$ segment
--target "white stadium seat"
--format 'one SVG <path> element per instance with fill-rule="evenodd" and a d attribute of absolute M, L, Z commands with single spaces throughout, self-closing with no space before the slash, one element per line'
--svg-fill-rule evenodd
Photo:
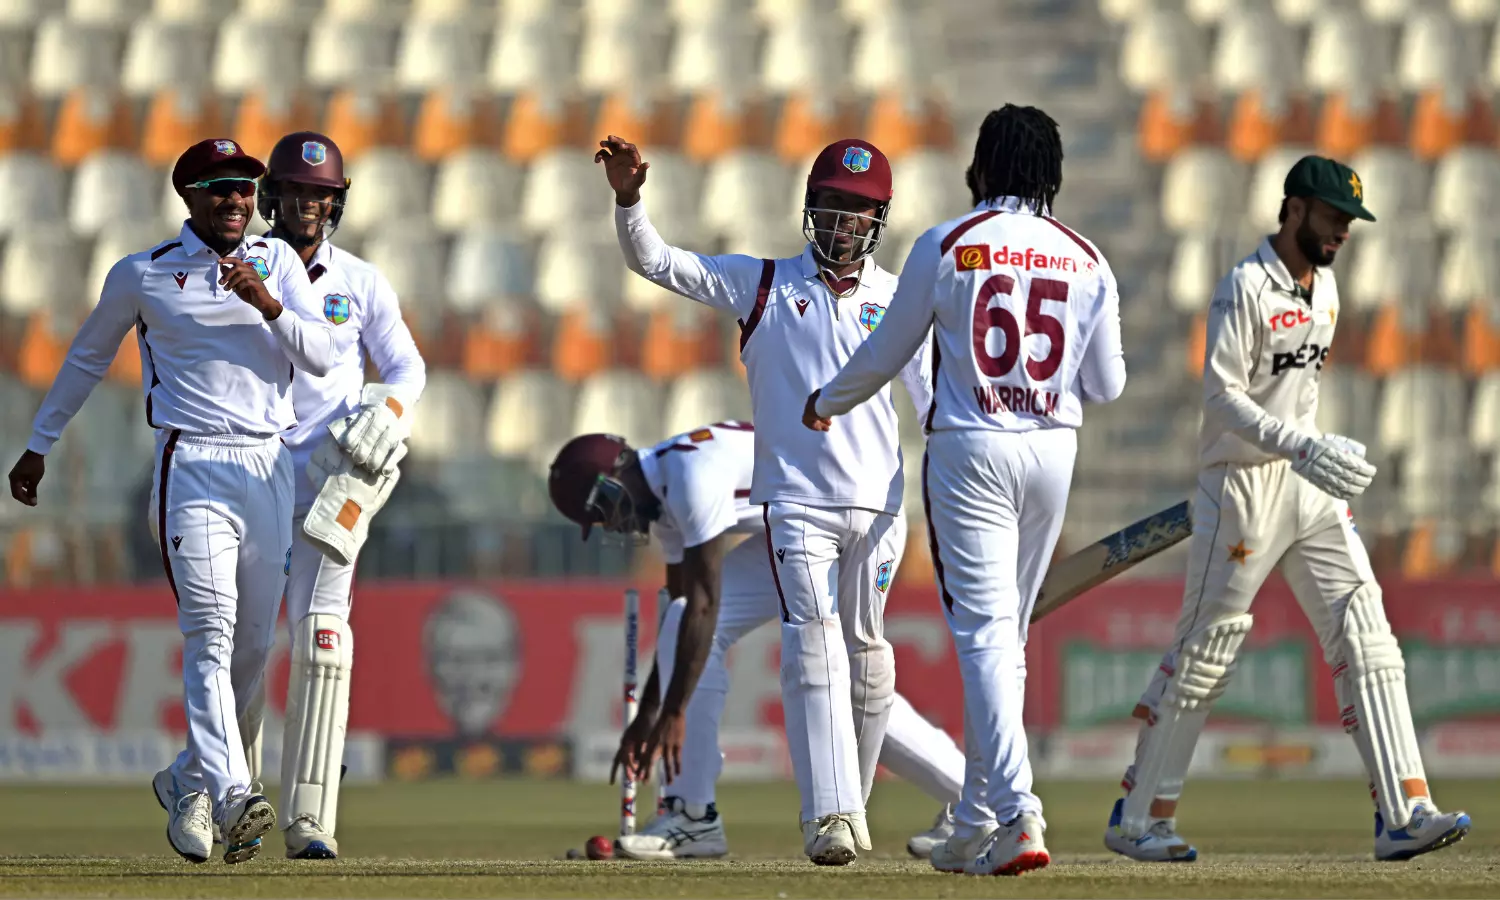
<path fill-rule="evenodd" d="M 84 159 L 77 167 L 72 186 L 69 220 L 74 231 L 80 235 L 93 236 L 105 231 L 118 230 L 122 222 L 136 222 L 144 218 L 153 218 L 156 203 L 155 176 L 137 156 L 126 151 L 106 150 Z"/>
<path fill-rule="evenodd" d="M 1463 434 L 1468 423 L 1464 414 L 1464 388 L 1462 377 L 1458 372 L 1419 365 L 1398 371 L 1387 378 L 1381 392 L 1377 415 L 1378 430 L 1377 441 L 1383 451 L 1398 452 L 1409 450 L 1420 444 L 1431 444 L 1454 440 Z"/>
<path fill-rule="evenodd" d="M 484 399 L 478 386 L 461 375 L 439 370 L 429 370 L 421 403 L 416 404 L 411 433 L 408 444 L 411 457 L 416 460 L 442 460 L 450 458 L 474 457 L 484 452 Z"/>
<path fill-rule="evenodd" d="M 1240 168 L 1222 151 L 1204 147 L 1194 147 L 1180 153 L 1168 162 L 1163 178 L 1161 211 L 1166 227 L 1175 232 L 1189 232 L 1207 229 L 1213 230 L 1224 224 L 1231 211 L 1240 211 L 1244 208 L 1243 179 Z"/>
<path fill-rule="evenodd" d="M 120 80 L 122 86 L 127 93 L 137 97 L 148 96 L 162 90 L 179 86 L 202 84 L 208 77 L 210 45 L 206 31 L 194 24 L 165 22 L 153 19 L 145 19 L 136 23 L 130 30 L 125 50 Z M 235 48 L 235 53 L 243 53 L 245 48 Z"/>
<path fill-rule="evenodd" d="M 1213 82 L 1221 91 L 1232 92 L 1287 86 L 1297 78 L 1289 49 L 1293 42 L 1286 28 L 1269 11 L 1237 9 L 1227 14 L 1219 26 L 1219 35 L 1213 58 Z"/>
<path fill-rule="evenodd" d="M 1241 10 L 1241 4 L 1234 0 L 1185 0 L 1183 5 L 1185 13 L 1195 22 L 1205 26 L 1211 26 L 1217 24 Z M 1254 7 L 1245 7 L 1250 10 Z"/>
<path fill-rule="evenodd" d="M 54 2 L 54 8 L 65 7 L 67 18 L 74 21 L 117 26 L 127 24 L 145 16 L 149 12 L 151 0 L 66 0 L 65 4 Z"/>
<path fill-rule="evenodd" d="M 1099 10 L 1102 18 L 1114 25 L 1125 25 L 1148 14 L 1153 10 L 1165 6 L 1164 0 L 1099 0 Z"/>
<path fill-rule="evenodd" d="M 852 86 L 860 91 L 873 92 L 908 89 L 913 85 L 927 84 L 931 79 L 933 62 L 942 52 L 925 29 L 925 18 L 900 12 L 884 17 L 864 20 L 855 41 L 849 68 Z"/>
<path fill-rule="evenodd" d="M 1449 7 L 1454 18 L 1461 22 L 1480 25 L 1495 22 L 1500 16 L 1500 0 L 1449 0 Z"/>
<path fill-rule="evenodd" d="M 8 29 L 14 26 L 30 26 L 55 9 L 55 0 L 10 0 L 10 2 L 0 5 L 0 25 Z"/>
<path fill-rule="evenodd" d="M 568 59 L 566 41 L 554 16 L 544 15 L 514 20 L 506 19 L 498 29 L 488 63 L 488 80 L 491 87 L 502 92 L 514 92 L 533 87 L 557 88 L 567 85 L 572 78 L 573 68 Z"/>
<path fill-rule="evenodd" d="M 644 190 L 649 197 L 649 207 L 653 223 L 660 228 L 671 228 L 675 233 L 690 234 L 697 230 L 705 173 L 701 167 L 672 150 L 652 150 L 649 155 L 648 183 Z"/>
<path fill-rule="evenodd" d="M 1205 312 L 1212 297 L 1215 286 L 1226 270 L 1219 251 L 1220 241 L 1212 232 L 1185 234 L 1179 237 L 1168 273 L 1168 295 L 1172 307 L 1182 312 L 1195 314 Z"/>
<path fill-rule="evenodd" d="M 584 0 L 581 4 L 582 19 L 586 25 L 591 25 L 629 19 L 664 21 L 667 17 L 668 7 L 666 0 Z"/>
<path fill-rule="evenodd" d="M 1353 243 L 1354 256 L 1348 278 L 1340 284 L 1341 303 L 1355 310 L 1372 309 L 1385 304 L 1405 301 L 1409 298 L 1421 298 L 1431 291 L 1434 281 L 1435 251 L 1431 230 L 1419 225 L 1406 227 L 1394 226 L 1360 235 Z"/>
<path fill-rule="evenodd" d="M 1491 372 L 1479 377 L 1470 410 L 1468 433 L 1470 445 L 1478 452 L 1491 453 L 1500 453 L 1500 373 Z"/>
<path fill-rule="evenodd" d="M 416 18 L 407 21 L 401 30 L 395 62 L 396 82 L 398 87 L 409 90 L 431 89 L 451 84 L 470 84 L 483 73 L 485 64 L 485 33 L 470 21 L 463 19 L 438 19 Z"/>
<path fill-rule="evenodd" d="M 1386 50 L 1386 42 L 1380 39 L 1364 17 L 1353 9 L 1330 9 L 1311 19 L 1303 72 L 1307 86 L 1317 91 L 1336 92 L 1380 82 L 1388 74 L 1390 62 Z"/>
<path fill-rule="evenodd" d="M 155 0 L 152 9 L 152 17 L 163 21 L 192 23 L 207 27 L 212 27 L 223 21 L 235 16 L 236 0 Z"/>
<path fill-rule="evenodd" d="M 450 305 L 460 311 L 472 311 L 497 298 L 532 296 L 534 280 L 531 250 L 527 241 L 519 235 L 483 227 L 464 231 L 457 236 L 451 252 L 447 277 Z"/>
<path fill-rule="evenodd" d="M 1500 161 L 1492 150 L 1470 145 L 1455 149 L 1436 164 L 1431 195 L 1433 221 L 1440 229 L 1458 231 L 1469 229 L 1489 219 L 1495 209 L 1500 207 Z"/>
<path fill-rule="evenodd" d="M 807 243 L 800 228 L 793 227 L 778 219 L 750 220 L 724 234 L 724 253 L 741 254 L 758 258 L 784 258 L 796 256 L 802 253 Z"/>
<path fill-rule="evenodd" d="M 444 247 L 442 238 L 420 224 L 414 227 L 392 226 L 387 230 L 371 235 L 364 245 L 362 256 L 378 267 L 395 291 L 403 311 L 420 330 L 425 332 L 440 321 L 446 294 Z"/>
<path fill-rule="evenodd" d="M 730 17 L 745 17 L 751 11 L 753 0 L 667 0 L 668 10 L 672 19 L 682 25 L 694 24 L 709 20 Z"/>
<path fill-rule="evenodd" d="M 961 163 L 952 155 L 938 150 L 922 149 L 904 157 L 893 169 L 893 201 L 887 223 L 893 228 L 919 232 L 962 213 L 970 206 L 963 179 L 965 163 Z"/>
<path fill-rule="evenodd" d="M 1373 455 L 1385 452 L 1383 448 L 1376 444 L 1377 431 L 1375 417 L 1370 414 L 1376 407 L 1378 385 L 1368 374 L 1352 366 L 1335 364 L 1325 368 L 1319 379 L 1319 404 L 1316 424 L 1322 432 L 1343 435 L 1365 443 Z"/>
<path fill-rule="evenodd" d="M 675 91 L 690 93 L 715 90 L 752 83 L 754 76 L 754 61 L 751 55 L 755 37 L 748 22 L 737 18 L 710 18 L 684 22 L 680 26 L 669 57 L 669 81 Z"/>
<path fill-rule="evenodd" d="M 611 92 L 628 83 L 633 91 L 651 93 L 665 73 L 665 44 L 657 20 L 616 18 L 591 23 L 585 28 L 578 57 L 578 78 L 580 86 L 589 91 Z"/>
<path fill-rule="evenodd" d="M 619 298 L 621 286 L 621 269 L 613 263 L 619 251 L 617 242 L 606 238 L 585 239 L 565 234 L 556 234 L 543 243 L 538 254 L 536 288 L 536 297 L 540 306 L 549 313 L 561 314 L 581 306 L 611 308 Z"/>
<path fill-rule="evenodd" d="M 0 258 L 0 308 L 12 315 L 25 315 L 46 309 L 66 317 L 88 307 L 84 302 L 85 270 L 81 264 L 82 252 L 78 242 L 65 226 L 25 229 L 11 235 Z"/>
<path fill-rule="evenodd" d="M 922 232 L 914 229 L 887 229 L 875 254 L 876 263 L 888 271 L 899 275 L 917 239 L 921 236 Z"/>
<path fill-rule="evenodd" d="M 44 97 L 59 97 L 76 87 L 112 84 L 115 80 L 120 52 L 120 41 L 117 33 L 108 26 L 53 17 L 42 21 L 36 30 L 31 59 L 31 86 L 37 94 Z"/>
<path fill-rule="evenodd" d="M 763 88 L 774 93 L 803 93 L 815 84 L 820 91 L 837 92 L 845 82 L 848 65 L 842 50 L 843 42 L 836 38 L 844 23 L 804 8 L 800 13 L 771 20 L 760 63 L 760 82 Z"/>
<path fill-rule="evenodd" d="M 347 85 L 368 85 L 389 77 L 392 71 L 393 33 L 390 26 L 376 20 L 336 18 L 326 15 L 317 20 L 309 29 L 305 58 L 306 79 L 316 87 L 331 88 Z"/>
<path fill-rule="evenodd" d="M 60 221 L 64 218 L 64 175 L 45 158 L 25 153 L 0 154 L 0 237 L 19 231 Z"/>
<path fill-rule="evenodd" d="M 464 232 L 477 226 L 509 223 L 515 219 L 519 210 L 524 176 L 520 169 L 487 149 L 472 148 L 453 154 L 438 164 L 435 175 L 432 204 L 432 219 L 438 227 L 450 233 Z"/>
<path fill-rule="evenodd" d="M 339 228 L 357 235 L 362 235 L 386 222 L 416 222 L 426 218 L 430 199 L 429 176 L 426 166 L 402 149 L 381 147 L 369 150 L 347 166 L 346 171 L 353 185 L 370 187 L 360 190 L 357 201 L 348 204 Z"/>
<path fill-rule="evenodd" d="M 1200 32 L 1182 13 L 1166 9 L 1156 9 L 1130 22 L 1120 50 L 1120 70 L 1122 81 L 1133 91 L 1143 93 L 1193 82 L 1206 71 L 1206 60 L 1204 43 Z"/>
<path fill-rule="evenodd" d="M 661 426 L 662 407 L 660 390 L 641 374 L 631 370 L 613 369 L 590 376 L 580 387 L 571 432 L 575 434 L 598 432 L 621 435 L 634 447 L 651 446 L 667 437 Z"/>
<path fill-rule="evenodd" d="M 1465 85 L 1474 74 L 1465 36 L 1459 24 L 1440 10 L 1423 10 L 1414 14 L 1403 24 L 1398 54 L 1397 73 L 1399 85 L 1410 92 L 1451 85 Z"/>
<path fill-rule="evenodd" d="M 1440 266 L 1437 270 L 1439 275 L 1436 298 L 1440 306 L 1452 310 L 1460 310 L 1472 304 L 1500 299 L 1500 260 L 1495 235 L 1488 232 L 1469 231 L 1457 233 L 1450 238 Z"/>
<path fill-rule="evenodd" d="M 662 427 L 663 437 L 684 433 L 712 423 L 731 420 L 749 421 L 751 417 L 751 404 L 747 385 L 735 373 L 722 369 L 705 369 L 684 374 L 675 380 L 669 388 Z"/>
<path fill-rule="evenodd" d="M 213 84 L 219 92 L 235 95 L 252 91 L 271 85 L 291 87 L 301 84 L 303 64 L 298 26 L 292 21 L 262 20 L 234 17 L 225 20 L 219 30 L 213 61 Z"/>
<path fill-rule="evenodd" d="M 1376 228 L 1394 224 L 1403 219 L 1409 220 L 1412 215 L 1426 215 L 1426 170 L 1399 147 L 1369 147 L 1348 162 L 1358 175 L 1362 184 L 1363 204 L 1377 217 Z M 1372 227 L 1370 223 L 1362 223 L 1361 228 Z"/>
<path fill-rule="evenodd" d="M 321 0 L 239 0 L 239 11 L 242 16 L 259 21 L 305 24 L 317 16 L 322 8 Z"/>
<path fill-rule="evenodd" d="M 560 149 L 552 151 L 533 162 L 522 191 L 521 222 L 526 228 L 539 232 L 562 230 L 575 234 L 579 232 L 612 232 L 614 198 L 603 182 L 603 175 L 595 165 L 590 150 Z"/>
<path fill-rule="evenodd" d="M 389 21 L 394 20 L 404 12 L 407 0 L 324 0 L 324 10 L 328 16 L 344 20 Z"/>
<path fill-rule="evenodd" d="M 71 476 L 64 483 L 70 496 L 68 506 L 89 525 L 139 524 L 142 511 L 133 505 L 135 486 L 150 476 L 155 454 L 154 430 L 147 426 L 141 392 L 137 387 L 101 381 L 92 391 L 82 407 L 70 422 L 48 458 Z M 132 341 L 121 353 L 138 353 Z"/>
<path fill-rule="evenodd" d="M 791 211 L 785 201 L 792 192 L 785 169 L 774 157 L 752 151 L 738 151 L 716 161 L 709 169 L 703 191 L 700 219 L 707 230 L 731 237 L 752 222 L 782 223 L 787 221 Z"/>
<path fill-rule="evenodd" d="M 1267 153 L 1256 165 L 1251 177 L 1246 208 L 1246 218 L 1255 229 L 1263 233 L 1274 233 L 1278 227 L 1278 218 L 1281 202 L 1285 195 L 1284 184 L 1287 173 L 1299 159 L 1316 151 L 1311 147 L 1280 146 Z"/>
<path fill-rule="evenodd" d="M 1360 6 L 1364 15 L 1373 22 L 1387 24 L 1399 23 L 1421 13 L 1425 9 L 1435 5 L 1426 0 L 1360 0 Z"/>
<path fill-rule="evenodd" d="M 545 472 L 558 449 L 573 436 L 573 389 L 550 372 L 538 370 L 517 372 L 501 380 L 489 405 L 486 430 L 488 451 L 496 456 L 524 458 L 538 471 Z"/>

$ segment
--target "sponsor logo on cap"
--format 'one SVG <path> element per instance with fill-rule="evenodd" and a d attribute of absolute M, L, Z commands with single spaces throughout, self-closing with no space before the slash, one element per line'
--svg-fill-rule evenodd
<path fill-rule="evenodd" d="M 988 244 L 978 244 L 976 245 L 959 245 L 954 248 L 954 256 L 957 271 L 990 270 L 990 249 Z"/>
<path fill-rule="evenodd" d="M 341 325 L 348 321 L 350 313 L 350 298 L 340 294 L 329 294 L 324 297 L 324 314 L 326 319 L 334 325 Z"/>
<path fill-rule="evenodd" d="M 862 173 L 869 170 L 872 158 L 871 152 L 863 147 L 852 146 L 846 149 L 842 161 L 843 166 L 853 173 Z"/>
<path fill-rule="evenodd" d="M 859 317 L 859 323 L 871 332 L 879 325 L 885 313 L 885 308 L 874 303 L 863 303 L 860 308 Z"/>
<path fill-rule="evenodd" d="M 229 156 L 236 154 L 238 151 L 237 145 L 232 140 L 216 140 L 214 143 L 214 148 L 216 152 L 222 155 Z"/>
<path fill-rule="evenodd" d="M 327 148 L 323 143 L 314 141 L 307 141 L 302 144 L 301 156 L 304 162 L 314 166 L 322 165 L 327 159 Z"/>

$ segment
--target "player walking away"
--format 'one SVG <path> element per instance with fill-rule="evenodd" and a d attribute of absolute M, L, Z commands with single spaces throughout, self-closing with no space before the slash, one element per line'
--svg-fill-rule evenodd
<path fill-rule="evenodd" d="M 284 136 L 272 150 L 258 200 L 260 215 L 273 226 L 270 234 L 294 247 L 318 296 L 318 307 L 337 337 L 336 358 L 326 376 L 297 378 L 291 391 L 298 424 L 285 438 L 292 455 L 295 490 L 293 531 L 302 538 L 293 542 L 285 597 L 292 640 L 292 660 L 283 736 L 279 827 L 283 830 L 288 859 L 332 859 L 338 856 L 335 827 L 349 701 L 353 640 L 348 622 L 358 542 L 329 555 L 307 537 L 338 541 L 341 529 L 318 514 L 326 506 L 336 520 L 354 503 L 354 512 L 365 526 L 396 484 L 401 443 L 407 432 L 403 413 L 412 409 L 425 385 L 425 365 L 402 318 L 394 288 L 373 265 L 331 244 L 329 238 L 338 225 L 350 186 L 337 145 L 323 134 L 300 132 Z M 264 696 L 247 712 L 244 730 L 256 767 Z M 366 360 L 374 363 L 384 382 L 365 384 Z M 373 490 L 375 498 L 350 497 L 350 490 Z M 336 437 L 329 435 L 329 424 L 340 426 Z"/>
<path fill-rule="evenodd" d="M 334 357 L 334 335 L 322 318 L 311 283 L 292 249 L 278 239 L 246 236 L 257 178 L 265 168 L 232 140 L 210 139 L 191 146 L 176 162 L 171 179 L 190 214 L 177 239 L 123 258 L 109 273 L 98 304 L 81 327 L 38 414 L 28 448 L 9 475 L 13 497 L 34 507 L 47 453 L 105 373 L 129 329 L 136 328 L 142 364 L 147 422 L 156 430 L 158 450 L 150 515 L 184 638 L 183 663 L 187 748 L 152 782 L 157 798 L 169 814 L 168 839 L 179 854 L 196 863 L 209 859 L 216 823 L 226 839 L 225 863 L 245 862 L 259 853 L 262 835 L 274 826 L 275 812 L 251 781 L 236 716 L 260 687 L 291 554 L 292 456 L 279 436 L 296 424 L 289 393 L 294 367 L 314 376 L 328 373 Z"/>
<path fill-rule="evenodd" d="M 554 505 L 587 533 L 595 524 L 614 534 L 657 537 L 667 561 L 666 583 L 675 600 L 665 613 L 656 648 L 656 659 L 634 721 L 623 734 L 614 765 L 645 777 L 658 755 L 665 761 L 668 786 L 656 818 L 640 832 L 617 840 L 617 853 L 637 860 L 718 857 L 728 852 L 723 823 L 715 805 L 715 785 L 723 766 L 717 733 L 729 686 L 725 655 L 743 636 L 778 618 L 779 601 L 763 538 L 749 538 L 730 549 L 735 534 L 764 535 L 763 511 L 748 502 L 755 460 L 753 427 L 748 423 L 722 422 L 671 438 L 652 448 L 634 450 L 621 438 L 603 434 L 580 435 L 562 448 L 551 467 L 548 486 Z M 880 762 L 946 804 L 956 804 L 963 777 L 964 758 L 949 736 L 922 718 L 903 697 L 895 696 Z M 922 856 L 948 836 L 947 805 L 933 830 L 913 837 L 907 849 Z"/>
<path fill-rule="evenodd" d="M 977 209 L 929 230 L 914 244 L 883 325 L 827 386 L 806 398 L 804 425 L 832 436 L 848 429 L 846 421 L 832 426 L 829 417 L 844 414 L 881 389 L 910 357 L 934 322 L 934 398 L 926 418 L 929 436 L 923 472 L 932 558 L 964 679 L 968 768 L 954 836 L 931 854 L 935 869 L 976 874 L 1017 874 L 1048 865 L 1041 801 L 1034 795 L 1022 715 L 1029 616 L 1061 529 L 1084 402 L 1112 402 L 1125 385 L 1116 284 L 1098 248 L 1049 216 L 1061 179 L 1062 150 L 1056 123 L 1040 109 L 1010 105 L 990 113 L 981 127 L 968 179 Z"/>
<path fill-rule="evenodd" d="M 665 245 L 647 217 L 640 191 L 649 170 L 635 146 L 610 135 L 597 155 L 616 194 L 616 228 L 627 264 L 635 273 L 694 300 L 737 314 L 741 327 L 741 356 L 748 373 L 756 430 L 754 475 L 749 502 L 761 506 L 782 622 L 782 689 L 788 745 L 799 790 L 805 852 L 817 864 L 844 865 L 870 845 L 864 812 L 894 696 L 894 659 L 883 633 L 884 586 L 891 579 L 902 548 L 901 505 L 903 484 L 896 415 L 887 390 L 854 412 L 848 428 L 834 438 L 806 433 L 783 414 L 836 371 L 879 325 L 896 279 L 870 258 L 881 239 L 892 194 L 890 164 L 873 144 L 844 139 L 821 150 L 808 177 L 802 229 L 809 242 L 800 256 L 775 260 L 736 255 L 706 256 Z M 920 409 L 927 398 L 922 359 L 912 359 L 904 378 Z"/>
<path fill-rule="evenodd" d="M 1375 220 L 1363 205 L 1363 185 L 1350 167 L 1311 155 L 1297 162 L 1286 178 L 1280 228 L 1218 283 L 1210 306 L 1204 367 L 1204 414 L 1200 438 L 1200 467 L 1183 609 L 1171 645 L 1134 714 L 1143 721 L 1134 762 L 1123 777 L 1126 796 L 1115 804 L 1104 842 L 1111 850 L 1144 861 L 1192 861 L 1197 853 L 1175 830 L 1176 808 L 1196 742 L 1213 703 L 1228 686 L 1239 648 L 1251 628 L 1251 601 L 1272 568 L 1280 568 L 1317 633 L 1332 674 L 1344 726 L 1359 748 L 1377 805 L 1375 855 L 1382 860 L 1405 859 L 1455 843 L 1470 830 L 1467 814 L 1438 812 L 1426 780 L 1408 705 L 1403 656 L 1385 617 L 1381 594 L 1346 502 L 1368 487 L 1375 472 L 1357 441 L 1320 433 L 1315 425 L 1319 378 L 1334 332 L 1340 302 L 1331 266 L 1355 219 Z"/>

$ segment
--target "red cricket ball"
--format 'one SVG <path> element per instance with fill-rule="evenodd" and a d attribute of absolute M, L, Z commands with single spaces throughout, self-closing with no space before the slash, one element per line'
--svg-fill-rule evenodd
<path fill-rule="evenodd" d="M 585 846 L 586 855 L 592 860 L 608 860 L 614 858 L 614 845 L 612 840 L 603 836 L 594 836 L 589 839 Z"/>

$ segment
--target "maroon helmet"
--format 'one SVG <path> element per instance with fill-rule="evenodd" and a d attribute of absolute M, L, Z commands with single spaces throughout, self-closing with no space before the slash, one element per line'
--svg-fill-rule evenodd
<path fill-rule="evenodd" d="M 281 215 L 282 192 L 279 186 L 283 183 L 295 183 L 325 187 L 334 190 L 332 210 L 319 238 L 325 237 L 336 229 L 341 219 L 345 200 L 350 181 L 345 175 L 341 151 L 331 139 L 316 132 L 304 131 L 286 135 L 277 142 L 269 157 L 258 198 L 258 210 L 262 218 L 274 227 Z"/>
<path fill-rule="evenodd" d="M 871 143 L 859 139 L 845 138 L 830 144 L 818 154 L 808 175 L 803 212 L 803 234 L 826 262 L 852 262 L 861 260 L 873 253 L 881 242 L 893 193 L 891 166 L 884 154 Z M 816 196 L 819 190 L 833 190 L 865 198 L 877 203 L 874 216 L 859 215 L 839 210 L 816 206 Z M 852 255 L 849 260 L 836 260 L 836 242 L 841 235 L 849 240 Z M 833 222 L 830 228 L 818 228 L 814 214 L 824 214 Z M 863 235 L 854 230 L 855 220 L 867 220 L 869 227 Z"/>
<path fill-rule="evenodd" d="M 555 507 L 564 516 L 582 527 L 582 537 L 586 540 L 593 524 L 615 524 L 624 505 L 633 505 L 628 492 L 616 476 L 620 469 L 634 458 L 635 452 L 623 437 L 599 433 L 577 436 L 562 447 L 551 465 L 548 478 L 549 495 Z"/>

